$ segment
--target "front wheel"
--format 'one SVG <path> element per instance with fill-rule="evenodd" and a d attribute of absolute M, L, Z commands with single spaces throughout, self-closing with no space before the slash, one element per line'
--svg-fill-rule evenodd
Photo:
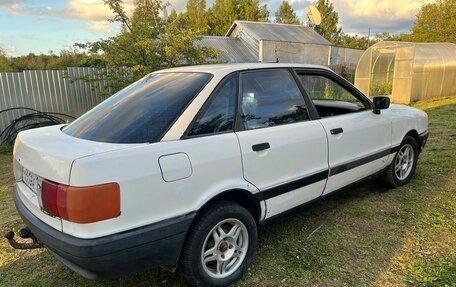
<path fill-rule="evenodd" d="M 418 158 L 418 146 L 416 140 L 410 136 L 406 136 L 400 146 L 398 151 L 395 156 L 386 173 L 385 177 L 386 183 L 392 187 L 398 187 L 409 183 L 411 179 L 415 172 Z"/>
<path fill-rule="evenodd" d="M 252 216 L 246 209 L 239 205 L 231 202 L 221 201 L 210 207 L 196 218 L 196 222 L 192 226 L 185 244 L 182 255 L 182 267 L 188 278 L 199 286 L 227 286 L 240 279 L 247 269 L 251 262 L 255 252 L 257 237 L 257 229 L 255 221 Z"/>

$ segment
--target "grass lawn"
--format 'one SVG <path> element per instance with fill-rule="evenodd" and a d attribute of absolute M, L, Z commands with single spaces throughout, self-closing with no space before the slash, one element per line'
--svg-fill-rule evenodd
<path fill-rule="evenodd" d="M 409 185 L 389 191 L 377 182 L 369 183 L 348 191 L 340 193 L 259 229 L 259 240 L 257 254 L 248 273 L 236 286 L 441 286 L 456 286 L 456 97 L 418 102 L 413 105 L 427 111 L 430 119 L 430 138 L 424 151 L 421 155 L 415 177 Z M 0 286 L 125 286 L 130 285 L 153 286 L 186 286 L 183 276 L 157 269 L 120 278 L 116 280 L 96 282 L 89 281 L 72 272 L 57 261 L 46 250 L 17 251 L 9 247 L 6 240 L 0 240 Z M 10 228 L 16 230 L 21 227 L 21 222 L 13 206 L 11 192 L 13 182 L 11 154 L 0 155 L 0 230 L 2 234 Z"/>

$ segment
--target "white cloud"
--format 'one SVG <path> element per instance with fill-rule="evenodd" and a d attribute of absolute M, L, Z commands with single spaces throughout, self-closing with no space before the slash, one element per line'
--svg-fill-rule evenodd
<path fill-rule="evenodd" d="M 105 21 L 109 19 L 113 18 L 113 14 L 109 7 L 105 5 L 102 0 L 69 0 L 69 7 L 64 9 L 63 10 L 65 16 L 76 19 L 88 21 Z M 130 13 L 133 8 L 133 0 L 126 0 L 124 6 L 127 13 Z"/>
<path fill-rule="evenodd" d="M 346 16 L 363 17 L 371 17 L 395 20 L 401 20 L 413 18 L 422 5 L 434 1 L 426 0 L 390 1 L 392 0 L 386 1 L 358 0 L 335 0 L 334 3 L 335 8 L 342 12 L 343 11 Z"/>
<path fill-rule="evenodd" d="M 175 10 L 178 12 L 181 12 L 185 10 L 188 0 L 170 0 L 166 2 L 170 3 L 169 4 L 168 10 L 170 11 L 174 9 Z M 209 0 L 207 4 L 208 6 L 212 5 L 212 4 L 214 0 Z"/>
<path fill-rule="evenodd" d="M 113 23 L 108 21 L 102 21 L 90 21 L 87 26 L 87 29 L 94 31 L 99 31 L 103 32 L 106 36 L 111 36 L 115 35 L 115 28 Z"/>
<path fill-rule="evenodd" d="M 69 19 L 74 19 L 87 22 L 87 29 L 94 31 L 101 31 L 110 36 L 113 32 L 115 25 L 107 20 L 114 18 L 111 10 L 104 4 L 102 0 L 68 0 L 68 7 L 64 8 L 55 8 L 51 6 L 41 7 L 31 7 L 29 4 L 30 0 L 10 1 L 4 0 L 0 0 L 0 8 L 4 9 L 13 15 L 19 15 L 24 14 L 35 15 L 39 17 L 39 19 L 45 19 L 51 17 L 57 17 Z M 127 13 L 130 14 L 134 6 L 133 4 L 134 0 L 126 0 L 124 6 Z"/>
<path fill-rule="evenodd" d="M 17 48 L 14 46 L 10 46 L 6 48 L 6 51 L 13 54 L 17 53 Z"/>
<path fill-rule="evenodd" d="M 110 22 L 106 21 L 91 21 L 90 23 L 89 21 L 88 29 L 90 30 L 97 31 L 101 31 L 111 29 Z"/>
<path fill-rule="evenodd" d="M 421 6 L 427 3 L 435 2 L 437 0 L 409 0 L 405 1 L 387 0 L 329 0 L 333 3 L 335 11 L 339 13 L 340 23 L 344 31 L 353 32 L 364 32 L 370 27 L 376 32 L 386 31 L 387 32 L 402 32 L 409 31 L 413 23 L 416 14 L 419 10 Z M 316 1 L 308 0 L 290 0 L 291 5 L 302 19 L 305 19 L 306 8 L 311 5 L 314 5 Z M 276 1 L 271 0 L 271 4 Z"/>
<path fill-rule="evenodd" d="M 0 51 L 4 51 L 7 55 L 15 54 L 19 51 L 18 50 L 16 46 L 3 46 L 1 42 L 1 38 L 0 41 Z"/>

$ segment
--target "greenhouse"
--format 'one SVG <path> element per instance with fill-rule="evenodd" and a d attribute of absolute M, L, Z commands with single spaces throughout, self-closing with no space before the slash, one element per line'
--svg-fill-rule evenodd
<path fill-rule="evenodd" d="M 407 104 L 418 100 L 452 95 L 456 95 L 456 44 L 448 43 L 420 43 L 398 42 L 380 42 L 367 49 L 361 57 L 358 63 L 355 74 L 355 84 L 361 91 L 370 96 L 383 95 L 389 95 L 392 101 L 396 103 L 403 103 Z"/>

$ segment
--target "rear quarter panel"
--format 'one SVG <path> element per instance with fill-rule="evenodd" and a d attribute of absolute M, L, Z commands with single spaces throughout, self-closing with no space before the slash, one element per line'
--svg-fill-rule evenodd
<path fill-rule="evenodd" d="M 243 179 L 241 158 L 238 140 L 234 133 L 228 133 L 219 135 L 182 140 L 155 143 L 145 146 L 124 150 L 95 155 L 79 159 L 74 162 L 70 179 L 70 186 L 85 186 L 113 182 L 119 183 L 121 192 L 121 214 L 118 218 L 87 224 L 76 224 L 62 220 L 64 232 L 80 238 L 93 238 L 115 233 L 142 226 L 196 211 L 205 203 L 216 195 L 224 191 L 232 189 L 242 189 L 257 192 L 255 188 Z M 163 178 L 158 159 L 163 155 L 185 153 L 190 160 L 192 169 L 191 176 L 178 180 L 166 182 Z"/>

